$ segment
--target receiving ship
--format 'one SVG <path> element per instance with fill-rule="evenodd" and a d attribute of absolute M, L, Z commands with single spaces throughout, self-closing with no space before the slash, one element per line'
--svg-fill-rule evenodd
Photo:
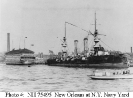
<path fill-rule="evenodd" d="M 16 49 L 18 50 L 13 49 L 13 50 L 6 53 L 5 56 L 6 57 L 5 61 L 6 65 L 29 65 L 34 64 L 35 60 L 35 57 L 34 52 L 28 49 L 24 48 L 25 49 Z"/>
<path fill-rule="evenodd" d="M 102 34 L 99 34 L 97 29 L 96 26 L 97 25 L 96 22 L 96 12 L 95 14 L 95 29 L 94 33 L 92 33 L 89 31 L 87 31 L 89 35 L 93 36 L 94 38 L 94 43 L 92 48 L 91 51 L 86 51 L 86 54 L 82 55 L 79 55 L 77 54 L 73 56 L 68 55 L 67 47 L 66 34 L 66 29 L 65 32 L 65 37 L 64 35 L 63 40 L 62 47 L 63 49 L 60 56 L 55 57 L 51 57 L 48 59 L 46 64 L 48 64 L 50 66 L 56 66 L 69 67 L 73 67 L 90 68 L 126 68 L 130 67 L 130 62 L 131 62 L 129 58 L 126 55 L 119 51 L 107 51 L 99 42 L 102 40 L 98 36 Z"/>

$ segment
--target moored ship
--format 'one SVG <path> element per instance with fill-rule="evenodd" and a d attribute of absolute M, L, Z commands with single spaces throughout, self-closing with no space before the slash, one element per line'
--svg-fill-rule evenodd
<path fill-rule="evenodd" d="M 77 67 L 94 68 L 126 68 L 130 67 L 130 59 L 125 55 L 121 52 L 117 51 L 108 51 L 104 49 L 104 46 L 103 48 L 99 42 L 102 40 L 98 36 L 102 34 L 99 34 L 97 29 L 96 28 L 96 12 L 95 15 L 95 29 L 94 33 L 92 33 L 89 31 L 88 33 L 94 37 L 94 42 L 93 49 L 85 54 L 86 55 L 80 55 L 76 54 L 75 56 L 69 56 L 66 47 L 67 49 L 66 34 L 66 30 L 65 32 L 65 36 L 63 38 L 62 48 L 63 48 L 61 56 L 59 56 L 52 58 L 52 57 L 47 60 L 47 64 L 50 66 L 56 66 L 73 67 Z"/>
<path fill-rule="evenodd" d="M 123 70 L 119 71 L 110 72 L 102 71 L 104 72 L 94 71 L 92 75 L 88 75 L 91 79 L 98 80 L 109 80 L 122 79 L 133 79 L 133 73 L 130 73 L 130 70 L 126 70 L 122 71 Z"/>
<path fill-rule="evenodd" d="M 6 57 L 5 61 L 6 65 L 29 65 L 34 64 L 35 58 L 34 52 L 28 49 L 25 48 L 23 49 L 14 50 L 13 48 L 13 50 L 6 53 Z"/>

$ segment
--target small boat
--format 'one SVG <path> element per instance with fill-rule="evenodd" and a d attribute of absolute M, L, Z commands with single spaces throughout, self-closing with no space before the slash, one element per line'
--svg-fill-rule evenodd
<path fill-rule="evenodd" d="M 92 79 L 97 80 L 109 80 L 122 79 L 133 79 L 133 73 L 130 73 L 129 69 L 128 71 L 123 71 L 122 73 L 120 72 L 115 72 L 111 73 L 107 72 L 101 73 L 95 73 L 89 77 Z"/>

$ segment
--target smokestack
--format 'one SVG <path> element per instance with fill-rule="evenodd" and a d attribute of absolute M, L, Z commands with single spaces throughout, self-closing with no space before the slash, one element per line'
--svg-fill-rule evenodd
<path fill-rule="evenodd" d="M 7 33 L 7 52 L 11 51 L 10 50 L 10 33 Z"/>
<path fill-rule="evenodd" d="M 76 56 L 78 52 L 78 40 L 74 40 L 74 45 L 75 47 L 74 52 Z"/>
<path fill-rule="evenodd" d="M 87 52 L 88 50 L 88 38 L 84 38 L 84 52 Z"/>
<path fill-rule="evenodd" d="M 131 54 L 132 52 L 132 46 L 131 48 Z"/>

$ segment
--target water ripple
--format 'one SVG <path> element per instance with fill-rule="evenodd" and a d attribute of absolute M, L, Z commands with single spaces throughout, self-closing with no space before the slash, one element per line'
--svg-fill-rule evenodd
<path fill-rule="evenodd" d="M 84 68 L 72 68 L 62 67 L 58 67 L 43 65 L 35 65 L 30 67 L 24 66 L 5 65 L 0 65 L 0 91 L 5 91 L 3 92 L 12 91 L 16 91 L 20 92 L 27 91 L 65 91 L 71 92 L 76 91 L 86 91 L 84 92 L 94 91 L 133 91 L 133 79 L 114 80 L 92 80 L 86 75 L 91 75 L 91 73 L 96 69 Z M 110 70 L 112 69 L 98 69 L 101 70 L 112 71 L 116 69 Z M 131 72 L 133 72 L 133 68 L 130 68 Z"/>

